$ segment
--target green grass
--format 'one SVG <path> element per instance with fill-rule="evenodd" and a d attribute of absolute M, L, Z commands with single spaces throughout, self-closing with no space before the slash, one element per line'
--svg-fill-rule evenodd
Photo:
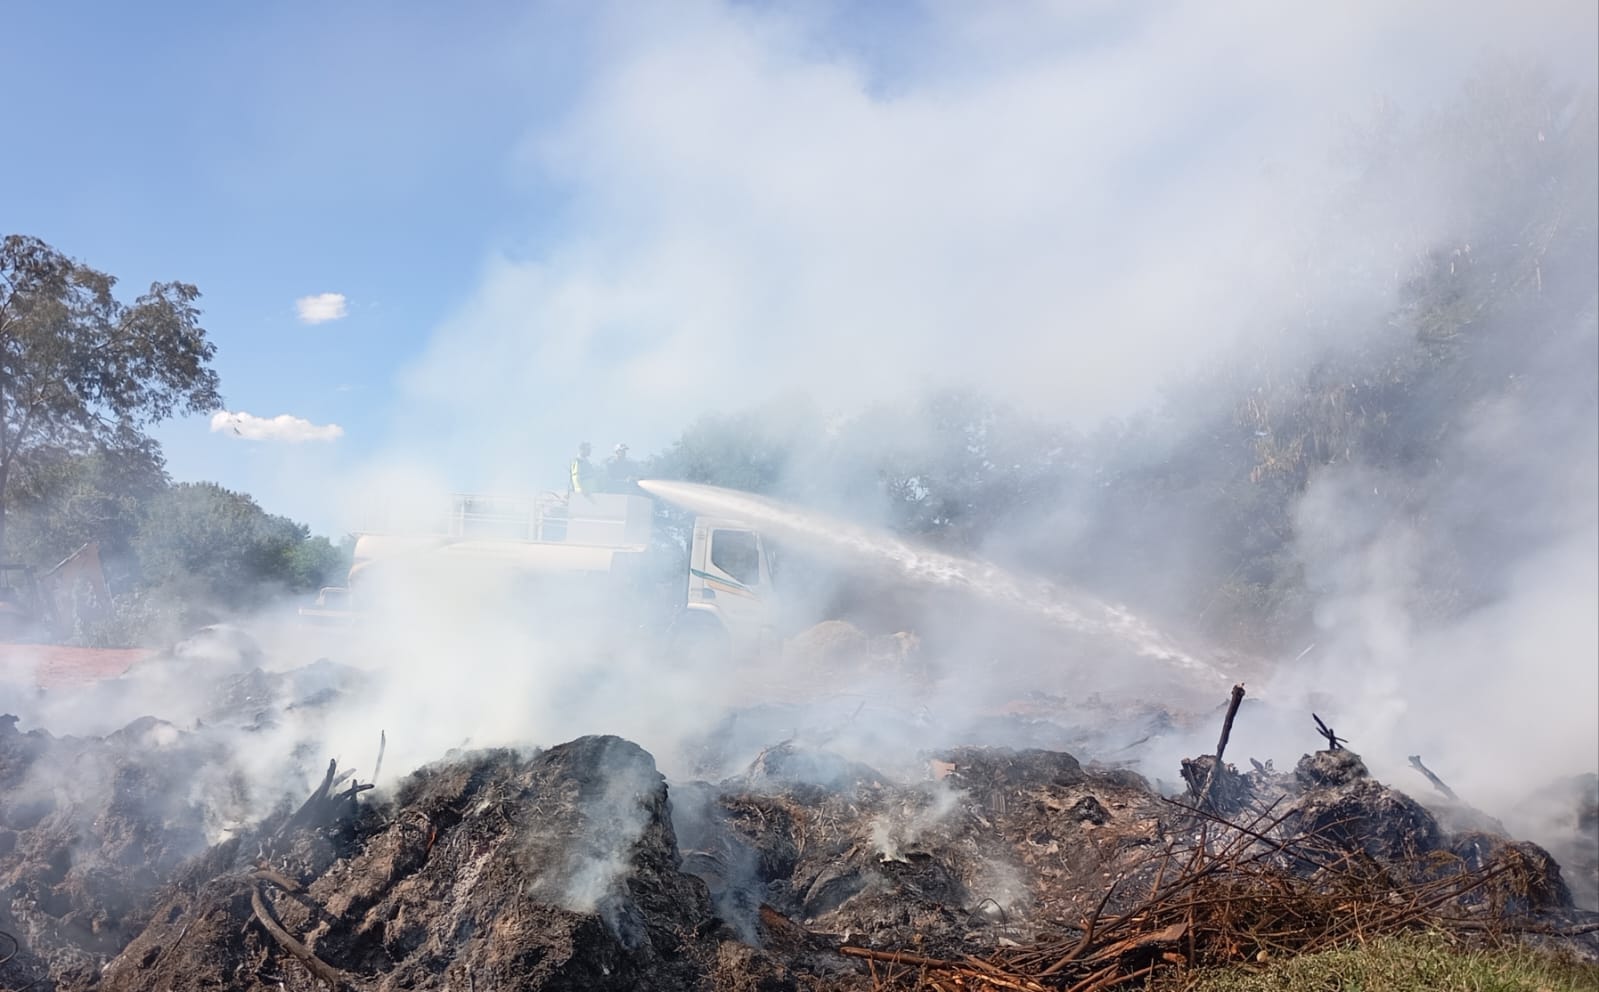
<path fill-rule="evenodd" d="M 1241 967 L 1193 973 L 1162 987 L 1168 990 L 1205 990 L 1209 992 L 1592 992 L 1599 989 L 1599 965 L 1579 963 L 1529 949 L 1473 949 L 1440 935 L 1431 934 L 1375 941 L 1363 947 L 1306 955 L 1248 968 Z"/>

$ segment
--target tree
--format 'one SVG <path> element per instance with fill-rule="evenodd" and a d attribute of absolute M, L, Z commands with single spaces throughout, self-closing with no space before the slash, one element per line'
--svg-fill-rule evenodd
<path fill-rule="evenodd" d="M 121 453 L 151 446 L 145 429 L 176 414 L 207 412 L 221 407 L 217 375 L 208 365 L 215 351 L 199 322 L 198 289 L 182 282 L 155 283 L 129 306 L 113 297 L 114 278 L 71 259 L 37 238 L 12 234 L 0 242 L 0 547 L 4 547 L 8 484 L 44 453 L 86 454 L 97 449 Z"/>
<path fill-rule="evenodd" d="M 873 410 L 847 427 L 845 444 L 858 450 L 875 446 L 875 469 L 890 501 L 893 525 L 903 532 L 918 534 L 955 549 L 976 550 L 990 533 L 1051 502 L 1071 475 L 1076 440 L 1064 429 L 1034 419 L 986 395 L 967 390 L 943 390 L 927 395 L 906 411 Z"/>
<path fill-rule="evenodd" d="M 17 560 L 45 566 L 58 562 L 88 541 L 99 543 L 100 557 L 113 593 L 127 588 L 134 568 L 132 545 L 141 521 L 142 508 L 170 485 L 159 452 L 153 442 L 146 448 L 95 451 L 80 456 L 52 448 L 35 451 L 24 471 L 12 476 L 8 493 L 8 550 Z"/>
<path fill-rule="evenodd" d="M 264 511 L 250 496 L 210 483 L 181 483 L 168 488 L 146 504 L 135 544 L 143 587 L 221 610 L 248 608 L 284 592 L 306 592 L 320 587 L 347 566 L 344 552 L 322 537 L 311 537 L 305 525 Z"/>
<path fill-rule="evenodd" d="M 649 460 L 645 467 L 647 476 L 714 485 L 766 494 L 781 492 L 801 437 L 816 430 L 813 412 L 806 406 L 772 403 L 760 409 L 729 415 L 705 415 L 688 426 L 670 448 Z"/>
<path fill-rule="evenodd" d="M 285 556 L 282 580 L 291 591 L 306 592 L 318 589 L 335 581 L 341 584 L 351 565 L 350 554 L 354 542 L 346 542 L 335 546 L 327 537 L 311 536 L 290 547 Z"/>

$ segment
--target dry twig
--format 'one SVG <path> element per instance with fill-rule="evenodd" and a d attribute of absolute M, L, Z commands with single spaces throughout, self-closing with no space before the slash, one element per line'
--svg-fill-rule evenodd
<path fill-rule="evenodd" d="M 1482 920 L 1458 921 L 1447 912 L 1476 890 L 1515 881 L 1518 861 L 1505 857 L 1475 870 L 1421 862 L 1383 867 L 1322 837 L 1340 824 L 1327 824 L 1308 834 L 1284 835 L 1282 826 L 1288 816 L 1267 808 L 1236 824 L 1209 810 L 1183 806 L 1201 822 L 1197 836 L 1186 849 L 1170 844 L 1162 852 L 1147 896 L 1113 916 L 1106 914 L 1121 880 L 1113 881 L 1076 934 L 1042 938 L 1032 946 L 996 951 L 986 958 L 945 959 L 924 954 L 846 947 L 840 953 L 905 968 L 898 975 L 878 973 L 878 989 L 1001 989 L 1031 992 L 1094 992 L 1127 986 L 1160 971 L 1233 963 L 1265 951 L 1273 955 L 1308 953 L 1426 927 L 1482 929 Z"/>

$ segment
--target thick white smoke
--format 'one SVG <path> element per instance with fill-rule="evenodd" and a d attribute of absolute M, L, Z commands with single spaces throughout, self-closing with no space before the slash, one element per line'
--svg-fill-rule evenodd
<path fill-rule="evenodd" d="M 930 6 L 895 28 L 917 41 L 896 47 L 839 16 L 703 3 L 662 16 L 601 10 L 570 105 L 528 127 L 514 167 L 525 180 L 559 191 L 569 234 L 555 241 L 510 239 L 484 259 L 480 282 L 398 384 L 406 402 L 392 451 L 350 481 L 349 503 L 405 498 L 414 488 L 368 484 L 419 463 L 457 489 L 556 487 L 577 440 L 627 438 L 639 453 L 662 447 L 693 417 L 798 394 L 843 417 L 941 386 L 974 387 L 1080 429 L 1151 406 L 1164 387 L 1214 363 L 1244 365 L 1238 348 L 1285 363 L 1359 350 L 1400 311 L 1406 283 L 1427 251 L 1461 244 L 1495 212 L 1514 214 L 1529 193 L 1462 166 L 1500 153 L 1424 123 L 1392 137 L 1469 92 L 1469 81 L 1496 57 L 1526 58 L 1560 84 L 1592 85 L 1596 13 L 1585 5 L 1538 3 L 1507 17 L 1497 4 L 1351 4 L 1314 12 L 1265 4 L 1171 4 L 1157 10 L 1020 4 L 1000 10 Z M 1556 380 L 1574 401 L 1551 411 L 1489 405 L 1462 426 L 1456 457 L 1429 480 L 1424 513 L 1390 495 L 1399 481 L 1357 461 L 1318 474 L 1292 516 L 1292 551 L 1317 605 L 1298 663 L 1230 669 L 1293 716 L 1283 726 L 1239 727 L 1239 749 L 1287 761 L 1316 743 L 1306 710 L 1321 705 L 1377 768 L 1419 751 L 1485 806 L 1502 800 L 1521 769 L 1591 769 L 1595 723 L 1591 600 L 1594 516 L 1589 367 Z M 666 671 L 649 656 L 599 661 L 486 620 L 466 628 L 426 593 L 376 656 L 394 673 L 360 738 L 374 737 L 377 722 L 419 727 L 418 756 L 453 739 L 553 739 L 577 731 L 637 732 L 653 748 L 713 721 L 732 683 L 717 673 Z M 1470 516 L 1547 515 L 1548 533 L 1477 555 L 1468 565 L 1505 578 L 1448 623 L 1416 598 L 1447 560 L 1441 550 Z M 1048 649 L 985 622 L 959 642 L 969 659 L 1020 684 L 1054 674 Z M 1201 519 L 1163 520 L 1173 550 L 1167 573 L 1148 579 L 1168 597 L 1209 553 Z M 1535 731 L 1499 736 L 1460 730 L 1496 721 L 1489 700 L 1548 715 Z M 1486 135 L 1514 93 L 1476 92 Z M 1097 523 L 1070 504 L 1043 519 L 1091 535 Z M 1047 534 L 992 534 L 996 552 L 1038 544 Z M 861 521 L 880 518 L 881 505 L 832 501 Z M 1515 459 L 1520 470 L 1483 475 L 1480 466 Z M 1505 139 L 1536 146 L 1545 136 L 1535 127 Z M 1171 750 L 1208 750 L 1210 730 Z M 1126 687 L 1120 670 L 1103 672 L 1102 684 Z M 1500 246 L 1463 244 L 1479 258 Z M 915 438 L 883 436 L 885 450 Z"/>
<path fill-rule="evenodd" d="M 583 33 L 584 66 L 556 115 L 506 123 L 520 141 L 505 170 L 542 195 L 483 258 L 480 277 L 401 378 L 388 450 L 341 473 L 333 489 L 347 527 L 413 528 L 442 508 L 451 489 L 530 492 L 564 486 L 564 462 L 579 439 L 627 439 L 639 453 L 661 448 L 694 416 L 799 394 L 842 417 L 939 387 L 975 387 L 1089 432 L 1104 419 L 1149 408 L 1169 383 L 1247 347 L 1295 357 L 1351 347 L 1346 328 L 1384 325 L 1420 252 L 1450 243 L 1480 213 L 1525 191 L 1474 187 L 1455 172 L 1453 147 L 1404 146 L 1398 165 L 1330 152 L 1389 105 L 1417 115 L 1455 98 L 1485 52 L 1532 58 L 1560 82 L 1594 79 L 1596 14 L 1592 4 L 1350 3 L 1320 7 L 1185 2 L 1137 9 L 1105 4 L 929 5 L 888 26 L 857 23 L 858 11 L 700 3 L 659 10 L 599 7 Z M 1465 452 L 1432 482 L 1431 496 L 1462 515 L 1543 514 L 1548 531 L 1478 562 L 1505 579 L 1478 604 L 1444 624 L 1414 602 L 1449 533 L 1386 499 L 1382 468 L 1347 464 L 1314 477 L 1293 518 L 1293 551 L 1317 600 L 1315 647 L 1297 663 L 1240 670 L 1288 715 L 1282 725 L 1239 721 L 1236 752 L 1289 760 L 1316 744 L 1306 709 L 1319 705 L 1377 770 L 1418 751 L 1467 797 L 1499 813 L 1521 777 L 1593 769 L 1595 549 L 1590 364 L 1561 379 L 1577 399 L 1555 411 L 1484 409 L 1460 442 L 1483 462 L 1526 461 L 1467 500 L 1477 464 Z M 364 766 L 382 730 L 389 740 L 386 779 L 462 745 L 548 744 L 591 732 L 635 738 L 671 773 L 693 773 L 689 744 L 783 673 L 668 665 L 648 640 L 605 651 L 534 622 L 503 586 L 452 574 L 395 589 L 384 623 L 338 655 L 372 674 L 357 699 L 280 742 L 311 736 L 344 761 Z M 949 690 L 924 701 L 938 726 L 902 714 L 850 723 L 830 743 L 858 755 L 978 728 L 992 699 Z M 944 653 L 1016 685 L 1060 682 L 1048 643 L 984 620 Z M 1080 715 L 1104 685 L 1161 699 L 1173 686 L 1121 670 L 1082 674 L 1073 685 Z M 871 679 L 843 688 L 842 716 L 891 690 Z M 1212 729 L 1158 753 L 1168 778 L 1178 755 L 1211 749 Z M 1072 504 L 1049 518 L 1089 535 L 1097 523 Z M 745 732 L 765 744 L 795 731 L 780 716 Z M 1186 520 L 1168 522 L 1174 548 L 1205 548 Z M 994 534 L 995 549 L 1042 543 L 1048 534 Z M 852 517 L 876 521 L 883 507 L 862 500 Z M 549 201 L 559 201 L 560 237 L 552 237 Z M 1537 481 L 1530 510 L 1515 481 Z"/>

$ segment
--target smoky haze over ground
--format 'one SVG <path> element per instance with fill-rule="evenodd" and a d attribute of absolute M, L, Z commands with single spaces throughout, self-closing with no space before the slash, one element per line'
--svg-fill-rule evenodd
<path fill-rule="evenodd" d="M 1362 405 L 1405 345 L 1417 279 L 1470 266 L 1487 281 L 1539 280 L 1532 301 L 1499 307 L 1500 345 L 1472 350 L 1446 392 L 1417 396 L 1407 411 L 1434 460 L 1425 472 L 1390 452 L 1325 456 L 1288 503 L 1287 568 L 1302 571 L 1311 623 L 1280 634 L 1285 658 L 1316 645 L 1271 684 L 1286 697 L 1335 688 L 1342 720 L 1380 752 L 1434 752 L 1463 784 L 1497 790 L 1513 768 L 1591 769 L 1594 732 L 1594 388 L 1592 231 L 1561 234 L 1560 256 L 1528 270 L 1504 260 L 1553 237 L 1544 220 L 1591 221 L 1595 11 L 1588 4 L 1534 3 L 1507 17 L 1498 4 L 1423 4 L 1284 9 L 1272 4 L 1177 4 L 1142 13 L 1109 6 L 1018 5 L 991 12 L 931 4 L 894 35 L 842 31 L 826 14 L 703 4 L 665 16 L 599 14 L 587 42 L 593 61 L 561 126 L 528 135 L 513 168 L 561 183 L 586 235 L 569 243 L 508 246 L 485 261 L 482 281 L 405 379 L 410 444 L 363 476 L 405 483 L 348 487 L 352 506 L 402 502 L 413 512 L 445 488 L 551 486 L 578 438 L 655 450 L 700 413 L 762 407 L 779 420 L 795 412 L 781 490 L 870 523 L 891 523 L 881 491 L 858 483 L 858 467 L 817 428 L 871 411 L 878 450 L 916 450 L 928 428 L 915 397 L 944 386 L 974 389 L 1091 436 L 1105 419 L 1159 411 L 1119 465 L 1216 459 L 1211 434 L 1242 402 Z M 1114 539 L 1128 529 L 1082 486 L 1012 516 L 971 549 L 1133 599 L 1180 628 L 1229 540 L 1202 511 L 1176 512 L 1142 524 L 1159 555 L 1121 561 Z M 1496 718 L 1486 700 L 1539 725 L 1510 743 L 1452 729 Z M 1565 109 L 1528 95 L 1535 74 L 1578 100 Z M 1428 590 L 1448 587 L 1459 600 L 1439 609 Z M 1557 146 L 1565 163 L 1525 164 Z M 1347 367 L 1351 391 L 1325 389 Z"/>
<path fill-rule="evenodd" d="M 513 169 L 561 182 L 585 236 L 553 247 L 530 237 L 485 259 L 481 280 L 402 383 L 405 446 L 351 472 L 340 488 L 352 526 L 418 526 L 454 488 L 529 491 L 559 485 L 568 449 L 584 438 L 661 451 L 697 415 L 762 407 L 790 445 L 771 488 L 873 526 L 897 522 L 871 458 L 921 448 L 933 432 L 919 397 L 949 387 L 989 394 L 1090 441 L 1109 419 L 1150 414 L 1145 429 L 1106 452 L 1084 441 L 1071 484 L 1013 507 L 960 551 L 1123 599 L 1269 702 L 1240 718 L 1231 753 L 1288 762 L 1313 746 L 1312 707 L 1350 739 L 1378 775 L 1422 791 L 1402 762 L 1418 752 L 1467 799 L 1504 818 L 1542 781 L 1595 770 L 1599 543 L 1593 214 L 1595 11 L 1585 4 L 1345 4 L 1316 9 L 1194 3 L 1134 14 L 1114 5 L 930 6 L 902 46 L 844 45 L 818 16 L 709 4 L 595 16 L 592 71 L 559 129 L 528 135 Z M 889 677 L 831 686 L 792 672 L 666 666 L 651 642 L 595 643 L 523 622 L 524 605 L 494 583 L 458 576 L 397 588 L 384 625 L 344 657 L 382 673 L 357 701 L 317 726 L 285 730 L 361 766 L 387 731 L 386 780 L 461 745 L 549 744 L 590 732 L 637 739 L 672 773 L 690 773 L 696 740 L 772 683 L 817 704 L 805 726 L 758 720 L 750 741 L 800 734 L 870 762 L 984 725 L 971 685 L 999 671 L 1009 686 L 1141 694 L 1149 704 L 1202 705 L 1155 676 L 1133 685 L 1117 664 L 945 599 L 899 614 L 949 679 L 922 701 L 934 724 L 874 709 L 848 723 L 860 698 L 893 699 Z M 1497 345 L 1468 345 L 1446 388 L 1382 406 L 1414 418 L 1389 434 L 1425 440 L 1426 465 L 1395 449 L 1313 457 L 1300 487 L 1287 486 L 1281 570 L 1300 575 L 1308 602 L 1267 655 L 1195 633 L 1230 540 L 1213 519 L 1175 499 L 1156 514 L 1104 503 L 1106 478 L 1172 462 L 1206 468 L 1241 456 L 1214 439 L 1251 400 L 1268 414 L 1244 434 L 1270 447 L 1296 401 L 1318 444 L 1345 441 L 1315 419 L 1321 403 L 1355 411 L 1400 376 L 1419 279 L 1470 271 L 1515 297 L 1489 305 L 1463 291 L 1456 328 L 1495 327 Z M 1143 770 L 1171 780 L 1179 757 L 1213 749 L 1214 723 L 1154 742 Z M 1580 91 L 1567 110 L 1525 103 L 1528 66 Z M 1136 514 L 1141 554 L 1121 554 Z M 54 713 L 43 723 L 65 733 L 74 716 Z"/>
<path fill-rule="evenodd" d="M 1506 16 L 1497 4 L 1336 5 L 1319 10 L 1179 4 L 1140 14 L 1106 7 L 929 8 L 904 46 L 840 45 L 824 17 L 701 4 L 668 19 L 597 17 L 592 69 L 560 128 L 528 135 L 514 168 L 561 182 L 586 235 L 570 243 L 513 245 L 485 260 L 482 281 L 405 378 L 407 447 L 361 470 L 345 489 L 350 506 L 418 520 L 447 489 L 552 487 L 578 438 L 657 451 L 697 415 L 757 408 L 787 447 L 773 490 L 872 525 L 896 522 L 865 464 L 885 452 L 918 451 L 936 431 L 917 398 L 946 387 L 978 391 L 1090 439 L 1109 418 L 1148 418 L 1120 444 L 1079 456 L 1125 472 L 1168 463 L 1204 466 L 1239 457 L 1215 441 L 1247 411 L 1259 414 L 1257 462 L 1293 455 L 1285 424 L 1324 448 L 1275 498 L 1286 507 L 1276 568 L 1302 584 L 1305 599 L 1264 659 L 1239 661 L 1237 674 L 1277 709 L 1239 723 L 1238 751 L 1286 761 L 1312 745 L 1312 705 L 1355 742 L 1380 774 L 1404 781 L 1403 757 L 1419 752 L 1468 798 L 1504 814 L 1532 781 L 1594 770 L 1596 601 L 1593 101 L 1595 15 L 1590 5 L 1546 3 Z M 623 664 L 537 643 L 493 618 L 466 629 L 424 594 L 412 629 L 393 632 L 387 661 L 405 672 L 360 739 L 412 699 L 426 703 L 429 747 L 465 736 L 544 740 L 593 729 L 635 734 L 651 748 L 711 722 L 731 690 L 716 674 L 663 672 L 646 649 Z M 1202 509 L 1175 499 L 1150 512 L 1107 505 L 1095 492 L 1109 468 L 1008 513 L 965 551 L 1104 590 L 1188 636 L 1236 540 Z M 942 657 L 1007 668 L 1014 683 L 1047 682 L 1061 659 L 997 622 L 950 623 L 947 603 L 904 624 L 943 630 Z M 1445 383 L 1404 399 L 1406 348 L 1449 306 L 1464 350 Z M 1316 419 L 1318 407 L 1381 408 L 1389 436 L 1417 442 L 1371 450 Z M 1178 755 L 1210 749 L 1209 740 L 1168 740 L 1148 769 L 1169 778 Z M 1510 301 L 1419 285 L 1468 273 Z M 939 717 L 966 727 L 954 692 Z M 1213 635 L 1208 647 L 1226 660 L 1237 646 Z M 851 417 L 872 426 L 839 440 Z M 1469 344 L 1484 325 L 1499 343 Z M 1134 529 L 1143 552 L 1123 553 Z"/>

